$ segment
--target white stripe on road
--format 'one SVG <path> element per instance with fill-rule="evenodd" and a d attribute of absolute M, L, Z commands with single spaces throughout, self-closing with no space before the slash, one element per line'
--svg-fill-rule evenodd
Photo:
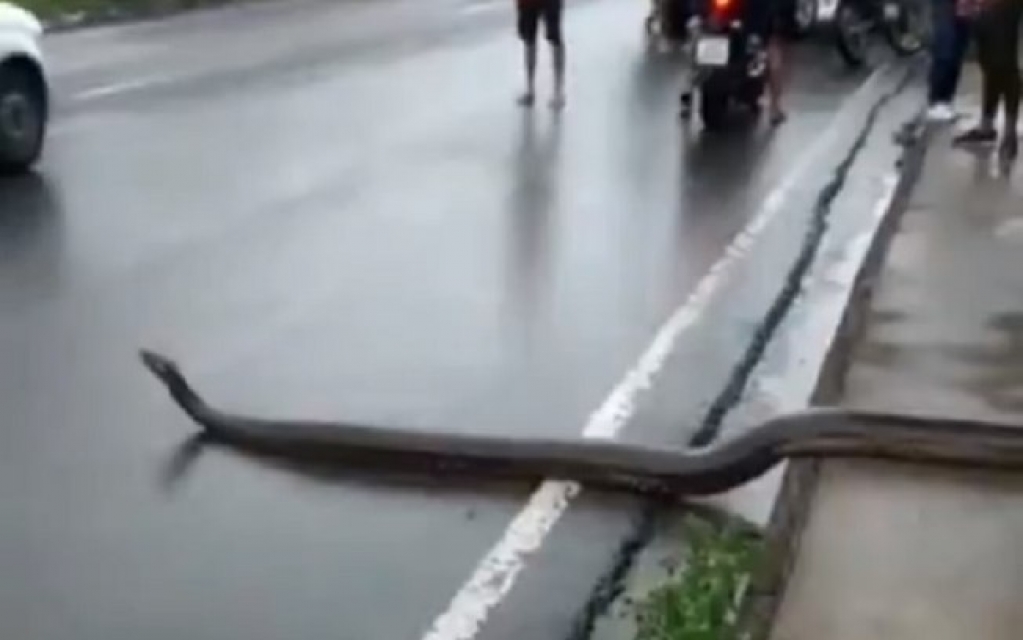
<path fill-rule="evenodd" d="M 479 1 L 481 0 L 471 0 L 462 4 L 457 12 L 461 15 L 473 15 L 485 12 L 496 12 L 500 10 L 504 11 L 506 7 L 503 4 L 495 3 L 489 0 Z"/>
<path fill-rule="evenodd" d="M 84 90 L 72 96 L 71 100 L 75 102 L 82 102 L 111 96 L 170 83 L 174 79 L 169 77 L 151 77 L 147 78 L 142 78 L 100 86 Z"/>
<path fill-rule="evenodd" d="M 767 196 L 757 214 L 730 243 L 722 255 L 704 276 L 690 295 L 671 315 L 637 362 L 588 420 L 583 431 L 583 438 L 613 439 L 633 416 L 638 396 L 650 387 L 682 334 L 698 321 L 729 273 L 746 255 L 759 237 L 781 210 L 786 199 L 808 170 L 814 166 L 843 130 L 843 120 L 856 113 L 857 102 L 871 91 L 888 67 L 877 70 L 845 101 L 828 128 L 799 160 L 796 165 Z M 511 590 L 529 555 L 536 551 L 581 489 L 578 483 L 548 480 L 543 483 L 513 520 L 502 536 L 481 560 L 468 580 L 455 595 L 447 609 L 435 619 L 423 640 L 471 640 L 479 634 L 490 612 Z"/>

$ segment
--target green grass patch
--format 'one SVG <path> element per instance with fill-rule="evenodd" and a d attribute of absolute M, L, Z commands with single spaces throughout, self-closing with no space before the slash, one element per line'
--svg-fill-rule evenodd
<path fill-rule="evenodd" d="M 217 3 L 210 0 L 13 0 L 13 3 L 29 10 L 45 20 L 74 16 L 83 16 L 92 17 L 99 16 L 145 14 L 161 11 L 195 8 Z"/>
<path fill-rule="evenodd" d="M 687 549 L 681 570 L 675 578 L 652 591 L 636 605 L 637 640 L 730 640 L 734 634 L 738 608 L 759 556 L 760 540 L 749 531 L 725 525 L 719 525 L 691 516 L 685 526 Z"/>

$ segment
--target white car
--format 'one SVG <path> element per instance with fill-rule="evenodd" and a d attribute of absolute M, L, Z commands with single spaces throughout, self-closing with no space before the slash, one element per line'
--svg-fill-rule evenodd
<path fill-rule="evenodd" d="M 19 173 L 30 169 L 41 155 L 49 117 L 49 86 L 40 43 L 44 29 L 39 20 L 29 12 L 0 0 L 0 173 Z"/>

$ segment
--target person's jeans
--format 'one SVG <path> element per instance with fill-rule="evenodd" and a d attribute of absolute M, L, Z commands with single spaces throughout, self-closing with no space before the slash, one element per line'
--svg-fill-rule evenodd
<path fill-rule="evenodd" d="M 929 100 L 931 104 L 942 102 L 951 102 L 956 93 L 966 50 L 969 42 L 969 21 L 956 15 L 956 0 L 930 0 L 932 5 L 933 33 L 931 52 L 931 65 L 929 83 Z"/>

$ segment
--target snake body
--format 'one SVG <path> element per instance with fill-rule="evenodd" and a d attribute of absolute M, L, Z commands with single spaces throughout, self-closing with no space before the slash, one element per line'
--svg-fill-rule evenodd
<path fill-rule="evenodd" d="M 1013 426 L 953 419 L 820 409 L 802 411 L 773 418 L 762 425 L 699 450 L 667 450 L 599 440 L 521 439 L 372 426 L 335 421 L 271 419 L 226 412 L 210 405 L 195 391 L 173 360 L 148 350 L 140 354 L 145 367 L 163 383 L 174 402 L 201 427 L 203 438 L 263 456 L 282 457 L 291 462 L 335 463 L 355 467 L 371 467 L 402 472 L 417 471 L 432 475 L 459 474 L 535 481 L 550 478 L 576 481 L 586 486 L 634 493 L 679 496 L 705 495 L 724 492 L 761 476 L 783 460 L 802 458 L 872 458 L 919 463 L 1023 471 L 1023 430 Z"/>

